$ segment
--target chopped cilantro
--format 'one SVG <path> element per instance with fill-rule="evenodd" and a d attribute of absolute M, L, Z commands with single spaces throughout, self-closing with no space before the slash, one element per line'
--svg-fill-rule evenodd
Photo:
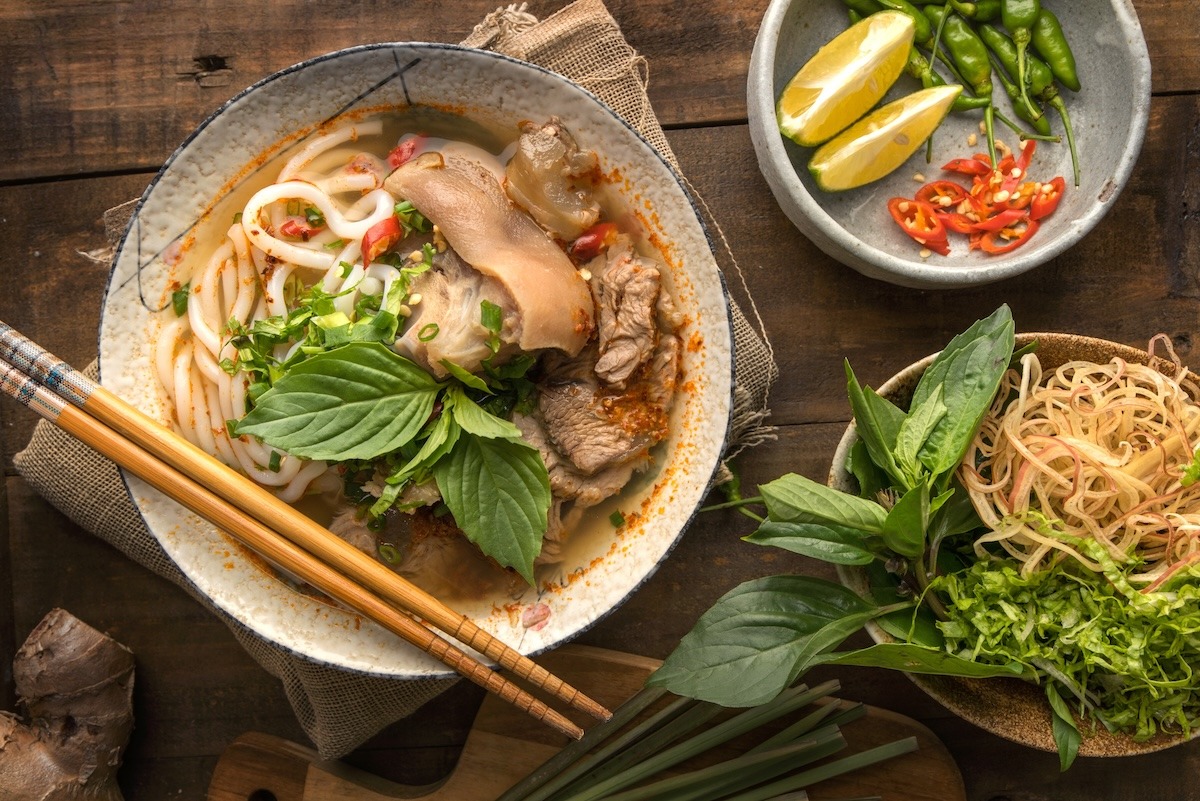
<path fill-rule="evenodd" d="M 171 293 L 171 302 L 174 313 L 178 317 L 182 317 L 187 313 L 190 290 L 190 281 Z"/>

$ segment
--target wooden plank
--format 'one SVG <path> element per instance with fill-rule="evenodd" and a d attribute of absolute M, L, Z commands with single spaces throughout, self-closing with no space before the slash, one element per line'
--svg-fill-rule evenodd
<path fill-rule="evenodd" d="M 303 18 L 282 20 L 273 7 L 220 0 L 199 4 L 178 0 L 139 7 L 135 15 L 126 4 L 26 0 L 0 7 L 0 27 L 7 35 L 0 63 L 0 182 L 38 177 L 155 169 L 202 120 L 232 95 L 274 71 L 328 51 L 369 42 L 393 40 L 459 41 L 498 3 L 488 0 L 447 4 L 426 0 L 411 0 L 401 6 L 331 3 L 310 4 L 282 13 Z M 745 120 L 745 77 L 752 46 L 767 0 L 730 4 L 680 4 L 671 0 L 613 1 L 609 7 L 631 43 L 647 58 L 651 73 L 650 96 L 663 123 L 670 127 Z M 1158 94 L 1196 91 L 1200 86 L 1200 34 L 1197 26 L 1175 22 L 1190 19 L 1190 0 L 1140 0 L 1135 5 L 1156 10 L 1142 15 Z M 529 9 L 543 18 L 566 3 L 537 0 Z"/>

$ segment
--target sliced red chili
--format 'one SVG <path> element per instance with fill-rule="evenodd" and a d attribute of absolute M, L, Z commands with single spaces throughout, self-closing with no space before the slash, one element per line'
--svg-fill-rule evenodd
<path fill-rule="evenodd" d="M 1043 183 L 1037 191 L 1033 193 L 1032 201 L 1030 209 L 1030 216 L 1032 220 L 1041 220 L 1054 212 L 1059 204 L 1065 189 L 1065 181 L 1063 177 L 1057 176 L 1048 182 Z"/>
<path fill-rule="evenodd" d="M 371 262 L 396 245 L 404 236 L 397 216 L 393 215 L 367 229 L 362 241 L 362 250 L 364 267 L 369 266 Z"/>
<path fill-rule="evenodd" d="M 983 234 L 979 246 L 986 252 L 992 254 L 1002 254 L 1010 252 L 1021 246 L 1030 239 L 1040 226 L 1037 221 L 1027 218 L 1013 226 L 996 231 L 989 231 Z"/>
<path fill-rule="evenodd" d="M 615 224 L 610 222 L 602 222 L 592 226 L 577 237 L 568 248 L 569 252 L 580 262 L 590 261 L 608 248 L 614 240 L 617 234 L 617 228 Z"/>
<path fill-rule="evenodd" d="M 930 203 L 936 209 L 948 209 L 963 201 L 968 195 L 968 189 L 950 180 L 939 180 L 926 184 L 917 191 L 914 199 Z"/>
<path fill-rule="evenodd" d="M 960 212 L 937 211 L 936 215 L 946 229 L 955 233 L 964 234 L 970 234 L 975 230 L 974 226 L 977 221 Z"/>
<path fill-rule="evenodd" d="M 888 211 L 904 232 L 920 244 L 943 255 L 947 255 L 949 251 L 948 240 L 946 230 L 931 204 L 925 201 L 896 197 L 888 201 Z"/>
<path fill-rule="evenodd" d="M 314 226 L 310 225 L 305 221 L 295 218 L 289 218 L 280 225 L 279 231 L 282 235 L 307 241 L 320 230 L 324 226 Z"/>
<path fill-rule="evenodd" d="M 981 161 L 979 153 L 975 158 L 957 158 L 950 161 L 941 168 L 946 171 L 957 172 L 963 174 L 977 176 L 983 176 L 989 174 L 992 170 L 990 162 L 985 155 Z"/>
<path fill-rule="evenodd" d="M 418 147 L 423 144 L 427 137 L 423 135 L 415 135 L 399 143 L 387 156 L 387 162 L 392 169 L 396 169 L 403 164 L 412 159 Z"/>
<path fill-rule="evenodd" d="M 979 231 L 997 231 L 1011 226 L 1027 216 L 1027 212 L 1023 209 L 1003 209 L 987 218 L 975 223 L 973 229 Z"/>

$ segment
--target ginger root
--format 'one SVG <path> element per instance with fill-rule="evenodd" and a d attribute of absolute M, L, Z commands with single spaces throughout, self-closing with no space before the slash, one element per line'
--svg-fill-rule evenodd
<path fill-rule="evenodd" d="M 132 697 L 134 662 L 132 653 L 124 646 L 92 628 L 62 609 L 54 609 L 36 626 L 16 654 L 13 664 L 14 685 L 26 718 L 10 712 L 0 712 L 0 801 L 71 801 L 75 799 L 123 800 L 115 776 L 133 726 Z"/>

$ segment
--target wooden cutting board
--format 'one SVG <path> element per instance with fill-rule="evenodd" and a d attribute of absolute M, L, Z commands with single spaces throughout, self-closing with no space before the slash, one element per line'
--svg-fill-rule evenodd
<path fill-rule="evenodd" d="M 401 798 L 421 798 L 430 801 L 490 801 L 559 750 L 567 740 L 490 695 L 483 702 L 454 773 L 436 789 L 402 786 L 337 762 L 321 760 L 314 750 L 267 734 L 249 733 L 239 738 L 221 756 L 210 783 L 208 801 L 378 801 Z M 909 736 L 918 738 L 919 750 L 816 786 L 812 798 L 841 798 L 877 795 L 893 801 L 966 801 L 963 779 L 948 751 L 932 732 L 912 719 L 871 706 L 867 716 L 841 728 L 849 744 L 840 756 Z M 642 657 L 583 646 L 567 646 L 541 658 L 540 663 L 612 709 L 636 692 L 660 662 Z"/>

